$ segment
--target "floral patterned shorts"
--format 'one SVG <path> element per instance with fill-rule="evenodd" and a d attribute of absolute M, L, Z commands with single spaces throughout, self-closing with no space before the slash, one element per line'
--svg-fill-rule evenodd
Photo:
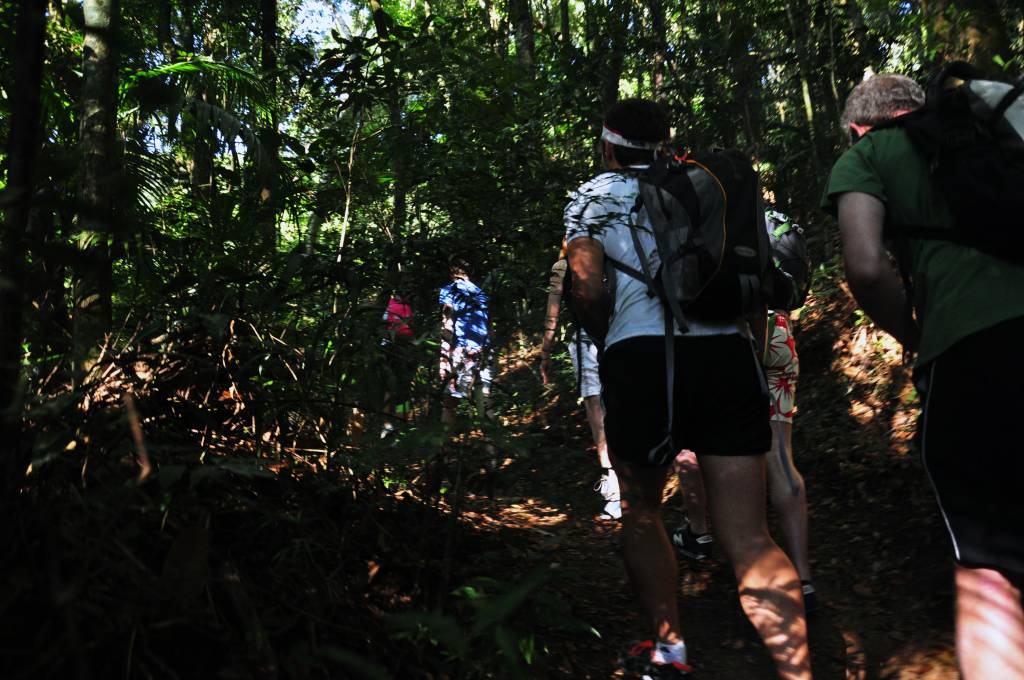
<path fill-rule="evenodd" d="M 792 423 L 796 411 L 795 392 L 799 371 L 799 361 L 787 313 L 773 313 L 769 321 L 771 332 L 764 363 L 765 373 L 771 397 L 770 420 Z"/>

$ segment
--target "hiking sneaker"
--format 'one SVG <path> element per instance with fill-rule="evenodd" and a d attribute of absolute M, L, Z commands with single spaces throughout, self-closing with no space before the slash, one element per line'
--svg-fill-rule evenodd
<path fill-rule="evenodd" d="M 632 644 L 619 660 L 619 664 L 626 672 L 628 677 L 638 678 L 642 680 L 669 680 L 683 678 L 692 678 L 692 666 L 679 662 L 658 663 L 654 661 L 656 647 L 653 640 L 646 640 Z"/>
<path fill-rule="evenodd" d="M 618 502 L 620 499 L 618 481 L 614 470 L 609 469 L 603 473 L 594 487 L 594 490 L 598 492 L 606 501 L 613 501 Z"/>
<path fill-rule="evenodd" d="M 674 530 L 670 538 L 672 543 L 680 554 L 694 561 L 700 562 L 709 559 L 714 538 L 708 533 L 696 534 L 690 527 L 688 523 Z"/>
<path fill-rule="evenodd" d="M 620 519 L 622 515 L 621 506 L 621 502 L 618 500 L 610 500 L 605 503 L 602 512 L 603 515 L 616 520 Z"/>
<path fill-rule="evenodd" d="M 811 581 L 802 579 L 801 584 L 805 610 L 805 614 L 809 615 L 817 611 L 820 607 L 820 605 L 816 591 Z"/>

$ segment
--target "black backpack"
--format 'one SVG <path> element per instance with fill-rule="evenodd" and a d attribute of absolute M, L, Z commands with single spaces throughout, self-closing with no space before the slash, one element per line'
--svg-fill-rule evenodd
<path fill-rule="evenodd" d="M 647 454 L 651 464 L 666 464 L 677 452 L 672 442 L 674 363 L 674 320 L 684 334 L 688 330 L 685 318 L 722 321 L 764 314 L 772 303 L 793 298 L 793 279 L 773 264 L 758 179 L 749 159 L 739 151 L 714 151 L 658 160 L 638 174 L 639 192 L 629 220 L 630 231 L 641 266 L 640 271 L 609 258 L 612 268 L 646 283 L 649 296 L 658 296 L 665 310 L 666 372 L 668 414 L 666 437 Z M 647 211 L 660 262 L 655 270 L 648 260 L 638 236 L 638 215 L 643 208 Z M 762 388 L 767 391 L 762 375 Z"/>
<path fill-rule="evenodd" d="M 912 143 L 928 160 L 935 189 L 947 202 L 955 221 L 953 228 L 913 227 L 901 231 L 907 236 L 948 240 L 964 244 L 1012 262 L 1024 263 L 1024 97 L 1024 77 L 1014 85 L 983 79 L 979 71 L 965 62 L 953 62 L 941 70 L 930 82 L 923 107 L 880 127 L 899 127 L 905 130 Z"/>
<path fill-rule="evenodd" d="M 611 264 L 615 269 L 647 284 L 649 295 L 658 297 L 666 307 L 666 325 L 673 318 L 684 333 L 688 330 L 684 316 L 706 320 L 730 320 L 753 313 L 779 300 L 787 301 L 779 307 L 787 308 L 794 286 L 792 278 L 774 265 L 757 176 L 748 159 L 739 151 L 713 151 L 658 160 L 638 175 L 639 193 L 630 215 L 630 231 L 641 265 L 640 271 L 612 259 Z M 660 261 L 655 270 L 648 261 L 638 237 L 637 218 L 641 209 L 647 209 Z"/>

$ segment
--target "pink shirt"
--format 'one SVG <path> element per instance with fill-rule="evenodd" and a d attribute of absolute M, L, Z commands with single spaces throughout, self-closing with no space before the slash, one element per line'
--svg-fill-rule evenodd
<path fill-rule="evenodd" d="M 394 334 L 396 338 L 407 339 L 412 339 L 414 335 L 413 331 L 408 322 L 411 320 L 413 313 L 411 306 L 407 303 L 401 301 L 393 296 L 389 301 L 384 317 L 385 325 L 386 329 Z"/>

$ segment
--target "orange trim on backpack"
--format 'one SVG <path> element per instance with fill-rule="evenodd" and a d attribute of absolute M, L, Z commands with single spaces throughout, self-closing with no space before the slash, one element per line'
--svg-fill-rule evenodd
<path fill-rule="evenodd" d="M 724 254 L 728 231 L 726 218 L 728 211 L 728 195 L 719 179 L 708 167 L 695 160 L 686 160 L 685 162 L 699 167 L 707 173 L 715 182 L 718 186 L 723 197 L 724 207 L 722 219 L 723 235 L 721 250 L 719 257 L 719 264 L 714 273 L 708 280 L 708 283 L 701 289 L 701 293 L 706 288 L 721 269 L 722 263 L 724 259 Z"/>

